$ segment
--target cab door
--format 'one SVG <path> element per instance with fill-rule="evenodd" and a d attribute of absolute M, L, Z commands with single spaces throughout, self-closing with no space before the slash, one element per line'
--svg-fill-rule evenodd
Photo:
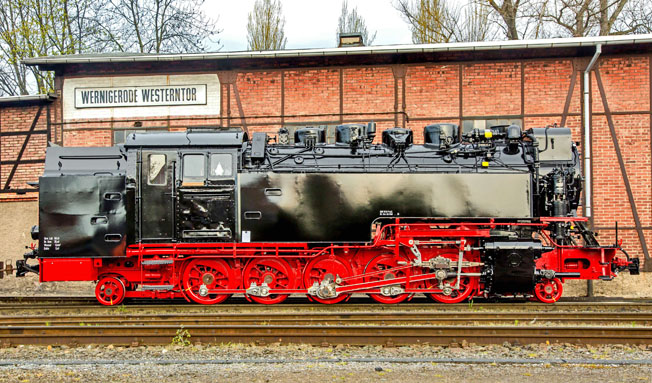
<path fill-rule="evenodd" d="M 141 158 L 140 213 L 140 227 L 141 239 L 156 241 L 170 241 L 174 239 L 175 213 L 175 171 L 177 159 L 177 153 L 172 151 L 144 151 Z"/>
<path fill-rule="evenodd" d="M 182 153 L 182 163 L 181 186 L 179 190 L 179 229 L 178 238 L 183 241 L 195 242 L 199 241 L 222 242 L 235 242 L 237 237 L 236 216 L 236 194 L 235 190 L 237 171 L 235 150 L 212 150 L 207 152 L 189 151 Z"/>

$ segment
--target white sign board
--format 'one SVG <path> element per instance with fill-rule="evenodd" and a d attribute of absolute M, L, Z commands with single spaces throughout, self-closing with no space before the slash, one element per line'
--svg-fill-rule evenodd
<path fill-rule="evenodd" d="M 139 118 L 178 116 L 220 116 L 220 84 L 217 74 L 197 74 L 169 75 L 102 76 L 64 78 L 63 89 L 63 120 Z"/>
<path fill-rule="evenodd" d="M 75 88 L 75 108 L 135 107 L 160 106 L 185 105 L 205 105 L 207 101 L 207 84 L 197 85 L 156 86 L 111 87 L 90 88 L 92 87 Z"/>

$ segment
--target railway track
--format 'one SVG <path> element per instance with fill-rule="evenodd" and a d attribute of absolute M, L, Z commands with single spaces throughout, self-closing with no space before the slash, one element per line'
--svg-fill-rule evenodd
<path fill-rule="evenodd" d="M 323 345 L 343 344 L 358 345 L 450 344 L 466 341 L 470 343 L 487 344 L 507 342 L 523 344 L 534 343 L 621 344 L 652 344 L 652 332 L 650 327 L 600 326 L 450 326 L 415 325 L 406 326 L 386 325 L 346 326 L 338 325 L 220 325 L 191 325 L 182 327 L 168 324 L 137 326 L 111 325 L 89 326 L 40 326 L 0 327 L 0 339 L 3 345 L 26 344 L 54 345 L 59 344 L 77 345 L 90 344 L 140 345 L 147 344 L 170 344 L 174 338 L 196 342 L 216 344 L 223 343 L 255 343 L 259 344 L 276 343 L 297 343 Z"/>
<path fill-rule="evenodd" d="M 620 310 L 599 312 L 564 310 L 567 305 L 554 305 L 557 311 L 542 311 L 518 310 L 511 304 L 512 311 L 439 310 L 440 305 L 430 305 L 427 311 L 397 310 L 397 306 L 388 306 L 394 310 L 384 310 L 387 306 L 372 305 L 382 310 L 359 311 L 349 310 L 349 306 L 325 306 L 328 312 L 311 312 L 302 305 L 303 310 L 268 312 L 268 306 L 252 305 L 253 308 L 266 308 L 256 312 L 213 312 L 214 307 L 194 306 L 205 310 L 199 313 L 178 312 L 170 313 L 128 313 L 105 307 L 89 306 L 87 312 L 63 315 L 57 311 L 39 315 L 0 315 L 0 345 L 28 344 L 55 345 L 109 344 L 122 345 L 169 344 L 174 340 L 207 343 L 303 343 L 321 345 L 345 344 L 356 345 L 396 345 L 426 343 L 443 345 L 464 342 L 483 344 L 510 342 L 523 344 L 552 342 L 586 344 L 624 343 L 631 344 L 652 344 L 652 311 L 636 312 L 622 309 L 628 306 L 619 305 Z M 465 305 L 453 305 L 458 309 Z"/>
<path fill-rule="evenodd" d="M 231 326 L 236 325 L 262 326 L 275 325 L 293 325 L 302 326 L 317 325 L 340 326 L 376 326 L 389 325 L 406 326 L 425 325 L 438 326 L 461 325 L 492 325 L 496 326 L 545 324 L 547 325 L 588 324 L 640 326 L 652 326 L 652 312 L 605 312 L 601 313 L 591 312 L 552 312 L 548 313 L 528 312 L 469 312 L 462 311 L 440 312 L 436 311 L 422 312 L 343 312 L 333 311 L 326 313 L 289 313 L 285 312 L 269 313 L 178 313 L 144 314 L 50 315 L 0 316 L 0 326 L 13 327 L 40 326 L 71 326 L 75 327 L 112 325 L 127 326 L 139 326 L 174 325 L 178 326 L 211 325 Z"/>
<path fill-rule="evenodd" d="M 7 314 L 15 310 L 26 311 L 41 310 L 74 312 L 72 311 L 95 312 L 103 312 L 116 309 L 132 311 L 144 310 L 157 311 L 173 310 L 194 311 L 221 311 L 279 312 L 308 311 L 331 311 L 333 306 L 309 302 L 303 297 L 295 299 L 291 297 L 284 303 L 275 305 L 265 305 L 249 302 L 242 297 L 232 297 L 225 303 L 209 306 L 203 306 L 181 300 L 162 301 L 158 300 L 147 300 L 127 301 L 120 306 L 108 307 L 100 305 L 94 297 L 58 297 L 52 296 L 30 297 L 0 297 L 0 315 Z M 652 311 L 652 300 L 632 299 L 625 299 L 610 301 L 601 301 L 581 299 L 566 299 L 551 305 L 537 302 L 513 301 L 490 302 L 478 300 L 473 303 L 447 304 L 437 304 L 426 298 L 417 298 L 399 305 L 385 305 L 374 302 L 369 297 L 353 297 L 347 302 L 336 307 L 349 311 L 392 311 L 400 307 L 400 311 L 412 311 L 435 310 L 439 312 L 452 311 L 465 311 L 518 310 L 552 312 L 561 310 L 574 311 Z"/>

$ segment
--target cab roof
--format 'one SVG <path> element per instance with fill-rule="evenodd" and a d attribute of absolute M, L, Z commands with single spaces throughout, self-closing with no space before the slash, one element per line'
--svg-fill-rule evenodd
<path fill-rule="evenodd" d="M 136 147 L 209 147 L 213 146 L 226 147 L 238 147 L 248 140 L 248 134 L 240 129 L 236 129 L 213 126 L 207 127 L 194 127 L 182 132 L 162 132 L 132 133 L 128 135 L 123 146 L 127 148 Z"/>

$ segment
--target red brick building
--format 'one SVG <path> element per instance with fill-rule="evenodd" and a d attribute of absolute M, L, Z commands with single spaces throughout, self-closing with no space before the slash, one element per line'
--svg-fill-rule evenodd
<path fill-rule="evenodd" d="M 281 126 L 334 125 L 338 123 L 376 121 L 380 130 L 398 125 L 413 129 L 417 140 L 421 140 L 423 126 L 435 122 L 453 122 L 465 127 L 483 127 L 498 121 L 509 121 L 527 128 L 556 124 L 570 127 L 584 154 L 586 145 L 583 122 L 588 122 L 591 147 L 590 198 L 593 225 L 605 243 L 613 240 L 614 222 L 618 221 L 620 233 L 632 255 L 648 258 L 652 243 L 652 35 L 476 43 L 391 46 L 257 52 L 232 52 L 201 54 L 165 55 L 109 54 L 47 57 L 28 60 L 27 64 L 55 72 L 56 97 L 45 97 L 34 104 L 0 99 L 0 128 L 2 144 L 1 198 L 24 198 L 28 180 L 38 180 L 46 139 L 65 146 L 105 146 L 123 142 L 126 132 L 152 130 L 179 130 L 192 125 L 212 125 L 239 126 L 252 131 L 276 132 Z M 586 84 L 584 74 L 593 57 L 597 60 L 590 69 L 590 81 Z M 30 130 L 44 132 L 40 136 L 23 133 Z M 129 90 L 141 91 L 140 100 Z M 582 97 L 586 85 L 588 99 Z M 31 127 L 40 108 L 39 119 Z"/>
<path fill-rule="evenodd" d="M 51 113 L 53 109 L 52 103 L 57 97 L 53 95 L 35 95 L 31 96 L 8 97 L 0 98 L 0 191 L 0 201 L 7 200 L 27 200 L 37 198 L 37 194 L 29 192 L 34 187 L 28 186 L 28 182 L 38 181 L 38 176 L 43 170 L 43 164 L 47 142 L 52 140 L 51 131 L 51 124 L 52 120 Z"/>

